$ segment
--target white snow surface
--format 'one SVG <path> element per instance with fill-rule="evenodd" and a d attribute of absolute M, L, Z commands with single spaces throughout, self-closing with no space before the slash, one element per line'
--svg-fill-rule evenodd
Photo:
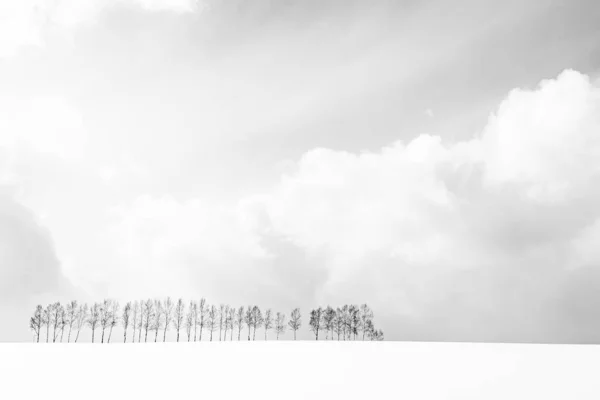
<path fill-rule="evenodd" d="M 600 398 L 600 379 L 596 376 L 600 359 L 600 346 L 538 345 L 450 343 L 283 341 L 255 342 L 228 342 L 103 344 L 0 344 L 0 398 L 7 399 L 188 399 L 277 399 L 281 400 L 302 399 L 404 399 L 408 400 L 429 399 L 491 400 L 498 399 L 572 399 L 583 400 Z"/>

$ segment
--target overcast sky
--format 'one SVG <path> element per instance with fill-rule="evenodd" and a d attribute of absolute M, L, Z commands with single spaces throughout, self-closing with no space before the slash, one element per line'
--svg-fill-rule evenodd
<path fill-rule="evenodd" d="M 600 125 L 600 3 L 592 0 L 478 1 L 346 0 L 0 0 L 0 341 L 31 341 L 27 320 L 36 304 L 59 300 L 97 301 L 107 297 L 123 300 L 167 295 L 235 305 L 258 304 L 288 313 L 293 308 L 368 302 L 387 340 L 432 340 L 600 343 Z"/>

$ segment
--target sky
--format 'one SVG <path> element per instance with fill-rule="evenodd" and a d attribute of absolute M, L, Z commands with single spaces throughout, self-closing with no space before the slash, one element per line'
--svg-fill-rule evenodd
<path fill-rule="evenodd" d="M 600 4 L 593 1 L 446 1 L 152 0 L 0 0 L 0 321 L 0 341 L 31 341 L 28 320 L 36 304 L 74 299 L 91 302 L 113 297 L 121 301 L 168 296 L 236 305 L 257 304 L 287 313 L 297 306 L 305 312 L 318 306 L 369 303 L 387 340 L 568 343 L 600 343 L 600 214 L 596 205 L 600 199 Z"/>

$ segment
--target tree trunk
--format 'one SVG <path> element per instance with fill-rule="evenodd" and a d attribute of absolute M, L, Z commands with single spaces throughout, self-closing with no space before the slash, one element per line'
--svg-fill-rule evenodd
<path fill-rule="evenodd" d="M 251 340 L 255 341 L 256 330 L 256 326 L 254 326 L 253 329 L 253 339 Z"/>
<path fill-rule="evenodd" d="M 158 331 L 158 327 L 155 331 L 155 344 L 157 341 Z"/>
<path fill-rule="evenodd" d="M 134 321 L 133 328 L 132 344 L 133 343 L 135 343 L 136 326 L 136 322 L 138 321 Z"/>
<path fill-rule="evenodd" d="M 95 329 L 92 329 L 92 343 L 94 343 L 95 331 Z"/>
<path fill-rule="evenodd" d="M 146 328 L 145 331 L 145 342 L 147 342 L 148 330 L 148 328 Z"/>
<path fill-rule="evenodd" d="M 179 328 L 177 331 L 177 342 L 179 342 Z"/>
<path fill-rule="evenodd" d="M 127 329 L 125 326 L 124 331 L 124 343 L 126 343 L 127 333 Z"/>
<path fill-rule="evenodd" d="M 49 330 L 50 328 L 49 323 L 48 321 L 47 332 L 46 339 L 46 343 L 50 342 L 49 341 Z"/>
<path fill-rule="evenodd" d="M 72 326 L 70 326 L 68 334 L 68 343 L 70 343 L 70 338 L 71 334 Z"/>
<path fill-rule="evenodd" d="M 62 344 L 63 340 L 64 332 L 64 328 L 62 329 L 61 330 L 61 336 L 60 341 Z"/>
<path fill-rule="evenodd" d="M 163 338 L 163 342 L 166 342 L 167 326 L 165 326 L 165 328 Z"/>
<path fill-rule="evenodd" d="M 103 345 L 104 341 L 105 329 L 103 326 L 102 333 L 101 342 Z"/>
<path fill-rule="evenodd" d="M 294 340 L 296 340 L 296 330 L 294 330 Z"/>
<path fill-rule="evenodd" d="M 109 332 L 109 335 L 107 343 L 110 343 L 111 338 L 112 334 L 113 327 L 112 324 Z"/>

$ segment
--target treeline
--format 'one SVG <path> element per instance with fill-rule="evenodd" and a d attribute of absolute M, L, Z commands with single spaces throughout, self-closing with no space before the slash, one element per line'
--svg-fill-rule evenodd
<path fill-rule="evenodd" d="M 262 310 L 257 305 L 237 308 L 226 305 L 209 305 L 204 298 L 199 301 L 191 301 L 186 305 L 182 298 L 175 301 L 168 297 L 163 300 L 156 299 L 128 302 L 122 307 L 117 301 L 108 299 L 90 306 L 73 301 L 63 306 L 60 301 L 46 306 L 38 305 L 30 319 L 30 328 L 34 334 L 34 341 L 39 343 L 43 333 L 46 342 L 77 342 L 83 329 L 90 328 L 92 344 L 98 339 L 102 343 L 110 343 L 114 327 L 119 326 L 123 328 L 123 342 L 147 342 L 149 338 L 155 342 L 161 340 L 165 343 L 168 330 L 175 331 L 177 343 L 182 335 L 189 341 L 201 341 L 204 333 L 206 339 L 213 341 L 218 331 L 218 341 L 247 338 L 248 341 L 256 339 L 257 330 L 263 329 L 264 339 L 268 340 L 269 334 L 272 330 L 278 340 L 289 328 L 293 333 L 294 341 L 303 323 L 300 308 L 293 309 L 288 320 L 283 312 L 274 312 L 270 309 Z M 352 305 L 345 305 L 339 308 L 321 307 L 310 311 L 308 327 L 317 340 L 325 335 L 325 340 L 383 340 L 383 332 L 375 328 L 373 311 L 364 303 L 360 306 Z"/>

